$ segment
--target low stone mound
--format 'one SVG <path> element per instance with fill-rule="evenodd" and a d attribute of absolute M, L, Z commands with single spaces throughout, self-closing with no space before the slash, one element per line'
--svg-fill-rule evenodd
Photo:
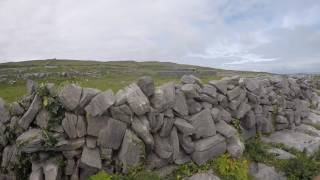
<path fill-rule="evenodd" d="M 312 128 L 301 126 L 302 123 L 319 123 L 319 115 L 314 112 L 310 113 L 309 107 L 320 110 L 319 98 L 310 85 L 308 79 L 276 76 L 251 78 L 230 77 L 204 84 L 196 77 L 192 75 L 184 75 L 179 83 L 169 83 L 156 87 L 151 77 L 143 77 L 115 94 L 110 90 L 103 92 L 90 88 L 83 88 L 73 84 L 65 86 L 59 91 L 53 84 L 37 85 L 33 81 L 28 81 L 28 94 L 18 101 L 8 105 L 0 98 L 0 143 L 2 155 L 1 167 L 5 177 L 15 177 L 20 180 L 29 178 L 33 180 L 50 179 L 54 180 L 65 179 L 85 179 L 101 170 L 113 173 L 127 173 L 130 168 L 143 164 L 150 169 L 158 169 L 174 164 L 179 165 L 192 161 L 199 165 L 227 152 L 233 157 L 240 157 L 245 149 L 242 141 L 254 136 L 259 133 L 272 135 L 264 140 L 271 143 L 282 143 L 302 151 L 306 149 L 311 154 L 320 146 L 320 136 Z M 258 164 L 255 176 L 260 177 L 265 176 L 265 172 L 269 173 L 264 166 Z M 213 175 L 198 174 L 189 179 L 196 179 L 208 176 L 213 179 L 219 179 Z M 16 174 L 22 171 L 26 174 Z"/>

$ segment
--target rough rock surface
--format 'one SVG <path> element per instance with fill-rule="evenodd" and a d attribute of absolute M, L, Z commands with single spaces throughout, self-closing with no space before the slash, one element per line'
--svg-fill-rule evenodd
<path fill-rule="evenodd" d="M 66 86 L 60 91 L 59 96 L 61 102 L 68 110 L 72 111 L 76 109 L 79 105 L 82 92 L 82 88 L 73 84 L 71 84 Z"/>
<path fill-rule="evenodd" d="M 150 104 L 148 99 L 138 86 L 134 83 L 125 88 L 126 94 L 126 98 L 129 105 L 133 112 L 137 115 L 142 115 L 149 111 L 150 109 Z"/>
<path fill-rule="evenodd" d="M 107 111 L 107 109 L 115 103 L 115 97 L 112 91 L 110 90 L 103 92 L 95 96 L 85 108 L 85 109 L 87 113 L 88 114 L 95 117 L 96 116 L 100 116 Z"/>

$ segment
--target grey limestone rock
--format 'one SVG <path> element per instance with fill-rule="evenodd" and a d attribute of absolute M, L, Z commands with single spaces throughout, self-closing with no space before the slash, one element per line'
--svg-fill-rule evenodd
<path fill-rule="evenodd" d="M 202 137 L 204 138 L 207 137 L 214 136 L 216 133 L 216 128 L 212 118 L 210 110 L 206 109 L 205 109 L 200 112 L 192 116 L 190 120 L 192 125 L 195 129 L 195 137 L 198 139 Z"/>
<path fill-rule="evenodd" d="M 102 129 L 99 133 L 98 140 L 98 145 L 100 145 L 100 147 L 106 148 L 119 149 L 120 146 L 122 142 L 127 126 L 126 124 L 120 121 L 110 118 L 108 121 L 107 126 Z"/>
<path fill-rule="evenodd" d="M 128 105 L 124 104 L 119 106 L 114 106 L 110 108 L 110 111 L 113 118 L 124 122 L 128 124 L 131 124 L 133 115 L 133 113 L 129 107 Z"/>
<path fill-rule="evenodd" d="M 103 115 L 108 109 L 109 107 L 113 105 L 115 101 L 115 97 L 112 91 L 110 90 L 100 93 L 93 98 L 92 99 L 88 105 L 85 108 L 86 113 L 94 117 Z"/>
<path fill-rule="evenodd" d="M 43 108 L 43 109 L 40 110 L 36 117 L 36 124 L 41 128 L 47 128 L 49 120 L 50 120 L 50 115 L 49 111 Z"/>
<path fill-rule="evenodd" d="M 126 130 L 118 157 L 123 166 L 123 172 L 125 172 L 125 174 L 128 170 L 128 168 L 136 166 L 140 164 L 145 157 L 145 153 L 144 149 L 145 149 L 143 142 L 131 131 L 130 130 Z"/>
<path fill-rule="evenodd" d="M 215 136 L 214 136 L 199 140 L 195 142 L 195 150 L 192 154 L 192 159 L 196 164 L 201 165 L 214 158 L 226 152 L 226 144 L 225 137 L 224 139 L 221 135 L 217 135 Z"/>
<path fill-rule="evenodd" d="M 131 109 L 134 113 L 138 115 L 142 115 L 149 111 L 150 109 L 150 104 L 148 99 L 138 86 L 134 83 L 125 88 L 126 94 L 126 98 L 129 105 Z"/>
<path fill-rule="evenodd" d="M 175 99 L 175 103 L 173 109 L 178 113 L 183 116 L 187 116 L 189 112 L 188 113 L 188 108 L 186 98 L 183 92 L 181 91 L 176 91 Z"/>
<path fill-rule="evenodd" d="M 80 159 L 81 165 L 82 167 L 86 167 L 100 169 L 102 168 L 102 164 L 99 149 L 97 148 L 93 149 L 87 148 L 89 147 L 84 147 L 81 157 L 81 161 Z"/>
<path fill-rule="evenodd" d="M 106 127 L 109 119 L 111 118 L 107 116 L 99 116 L 97 117 L 87 116 L 87 134 L 93 136 L 98 137 L 100 131 Z"/>
<path fill-rule="evenodd" d="M 251 163 L 250 166 L 249 174 L 256 180 L 283 180 L 287 179 L 285 177 L 281 175 L 277 172 L 276 171 L 274 167 L 271 167 L 261 163 Z"/>
<path fill-rule="evenodd" d="M 155 90 L 154 83 L 153 79 L 149 76 L 143 76 L 138 79 L 137 84 L 146 96 L 148 97 L 152 95 L 153 95 L 153 94 Z"/>
<path fill-rule="evenodd" d="M 232 126 L 228 124 L 224 121 L 219 121 L 219 122 L 215 124 L 217 132 L 227 138 L 229 138 L 237 134 L 237 130 Z"/>
<path fill-rule="evenodd" d="M 227 138 L 227 151 L 232 157 L 237 158 L 241 157 L 245 149 L 245 145 L 244 144 L 237 135 L 235 135 L 229 138 Z"/>
<path fill-rule="evenodd" d="M 28 129 L 28 128 L 35 118 L 37 114 L 41 108 L 42 104 L 42 99 L 37 95 L 36 95 L 29 108 L 27 111 L 18 122 L 19 126 L 23 128 L 24 129 Z"/>
<path fill-rule="evenodd" d="M 210 172 L 203 173 L 205 172 L 201 173 L 197 173 L 188 178 L 184 179 L 187 180 L 220 180 L 220 178 L 212 173 Z"/>
<path fill-rule="evenodd" d="M 65 108 L 71 111 L 75 110 L 79 105 L 82 92 L 82 88 L 73 84 L 71 84 L 66 86 L 60 91 L 59 96 L 60 101 L 64 106 Z"/>
<path fill-rule="evenodd" d="M 156 88 L 155 93 L 151 99 L 152 106 L 156 109 L 160 111 L 167 109 L 173 108 L 175 104 L 175 87 L 174 83 L 166 83 L 166 84 L 159 86 L 161 87 Z"/>
<path fill-rule="evenodd" d="M 99 93 L 102 91 L 92 88 L 83 88 L 81 98 L 79 104 L 81 108 L 85 108 L 91 100 L 93 98 Z"/>
<path fill-rule="evenodd" d="M 42 144 L 44 141 L 41 130 L 39 129 L 29 129 L 19 136 L 16 140 L 17 147 L 23 152 L 30 153 L 36 152 L 42 149 Z"/>
<path fill-rule="evenodd" d="M 137 136 L 141 138 L 146 145 L 148 149 L 148 150 L 153 148 L 154 144 L 154 139 L 150 132 L 148 125 L 142 122 L 140 118 L 136 117 L 134 117 L 131 127 L 133 131 L 137 134 Z"/>
<path fill-rule="evenodd" d="M 195 128 L 187 121 L 183 119 L 179 118 L 176 118 L 174 122 L 175 127 L 179 130 L 178 131 L 185 135 L 191 135 L 195 132 Z"/>
<path fill-rule="evenodd" d="M 65 117 L 62 121 L 62 126 L 64 130 L 69 137 L 70 138 L 79 138 L 84 136 L 85 134 L 86 136 L 86 124 L 83 117 L 78 115 L 79 116 L 69 113 L 65 113 Z"/>
<path fill-rule="evenodd" d="M 160 158 L 167 159 L 171 157 L 173 153 L 173 148 L 170 141 L 170 137 L 163 138 L 156 134 L 154 137 L 155 145 L 154 150 L 155 152 Z"/>

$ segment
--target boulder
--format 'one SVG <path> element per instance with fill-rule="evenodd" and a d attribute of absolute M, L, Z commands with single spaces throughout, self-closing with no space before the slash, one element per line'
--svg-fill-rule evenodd
<path fill-rule="evenodd" d="M 251 163 L 250 166 L 249 174 L 256 180 L 285 180 L 286 178 L 278 173 L 276 171 L 274 167 L 271 167 L 261 163 Z"/>
<path fill-rule="evenodd" d="M 59 99 L 63 106 L 70 111 L 74 111 L 79 105 L 82 92 L 82 88 L 73 84 L 72 84 L 65 86 L 60 92 L 58 96 L 59 96 Z"/>
<path fill-rule="evenodd" d="M 220 109 L 219 119 L 220 118 L 219 120 L 221 121 L 225 121 L 227 123 L 231 123 L 232 119 L 231 114 L 227 111 L 224 109 Z"/>
<path fill-rule="evenodd" d="M 133 113 L 128 105 L 124 104 L 119 106 L 114 106 L 110 108 L 110 111 L 113 118 L 124 122 L 128 124 L 131 124 L 133 115 Z"/>
<path fill-rule="evenodd" d="M 74 150 L 77 150 L 81 148 L 85 145 L 85 138 L 81 138 L 69 140 L 67 140 L 63 138 L 62 138 L 60 139 L 59 139 L 57 143 L 53 149 L 51 150 L 60 151 L 71 151 L 69 152 L 74 151 L 76 153 L 78 152 Z"/>
<path fill-rule="evenodd" d="M 169 136 L 170 133 L 173 127 L 174 122 L 174 118 L 166 118 L 165 116 L 163 123 L 163 125 L 160 131 L 160 135 L 161 137 L 165 137 Z"/>
<path fill-rule="evenodd" d="M 126 130 L 121 147 L 118 156 L 120 161 L 123 166 L 123 172 L 126 173 L 128 172 L 128 168 L 136 166 L 140 164 L 145 157 L 145 153 L 144 149 L 145 149 L 143 142 L 131 131 L 130 130 Z"/>
<path fill-rule="evenodd" d="M 247 112 L 249 112 L 251 110 L 251 106 L 245 102 L 242 102 L 239 107 L 236 113 L 236 118 L 239 119 L 243 118 Z"/>
<path fill-rule="evenodd" d="M 107 91 L 103 92 L 95 96 L 85 108 L 86 113 L 94 117 L 103 115 L 108 109 L 109 107 L 113 105 L 115 101 L 115 97 L 111 89 Z"/>
<path fill-rule="evenodd" d="M 148 114 L 148 119 L 150 123 L 151 132 L 155 133 L 159 130 L 160 130 L 163 124 L 164 118 L 164 113 L 159 113 L 159 114 L 154 111 L 155 110 L 151 110 Z"/>
<path fill-rule="evenodd" d="M 98 148 L 93 149 L 87 148 L 89 147 L 84 147 L 81 157 L 80 162 L 82 167 L 86 167 L 100 169 L 102 168 L 102 164 L 100 156 L 100 153 Z"/>
<path fill-rule="evenodd" d="M 152 152 L 148 154 L 146 161 L 146 165 L 147 169 L 158 169 L 164 167 L 164 166 L 168 165 L 169 162 L 167 160 L 159 158 L 155 153 Z"/>
<path fill-rule="evenodd" d="M 245 117 L 241 119 L 241 124 L 244 128 L 249 129 L 254 128 L 256 124 L 256 116 L 254 112 L 253 111 L 249 111 L 245 116 Z"/>
<path fill-rule="evenodd" d="M 189 136 L 185 136 L 181 134 L 178 134 L 179 140 L 180 145 L 184 151 L 188 154 L 192 154 L 190 153 L 194 152 L 194 142 L 193 142 L 191 137 Z"/>
<path fill-rule="evenodd" d="M 152 98 L 151 99 L 151 103 L 154 108 L 159 111 L 161 111 L 167 109 L 173 108 L 175 104 L 175 84 L 173 83 L 167 83 L 163 85 L 162 85 L 156 89 L 154 94 Z"/>
<path fill-rule="evenodd" d="M 115 105 L 116 106 L 117 106 L 125 104 L 127 100 L 127 94 L 125 90 L 121 89 L 116 93 L 115 98 L 116 96 Z"/>
<path fill-rule="evenodd" d="M 45 180 L 60 180 L 61 178 L 61 169 L 59 167 L 58 161 L 54 159 L 50 159 L 46 161 L 43 166 L 43 171 L 45 176 Z"/>
<path fill-rule="evenodd" d="M 171 157 L 173 153 L 173 148 L 171 144 L 170 139 L 169 137 L 163 138 L 161 137 L 157 134 L 155 134 L 154 137 L 155 146 L 154 149 L 155 153 L 161 158 L 163 159 L 167 159 Z"/>
<path fill-rule="evenodd" d="M 27 79 L 26 84 L 26 86 L 27 94 L 30 95 L 34 94 L 37 90 L 38 85 L 37 84 L 37 83 L 30 79 Z"/>
<path fill-rule="evenodd" d="M 278 148 L 272 148 L 267 150 L 268 153 L 273 155 L 276 159 L 285 160 L 289 159 L 296 158 L 296 156 L 288 152 Z"/>
<path fill-rule="evenodd" d="M 148 97 L 152 95 L 153 95 L 153 94 L 155 90 L 154 83 L 153 79 L 149 76 L 143 76 L 138 79 L 137 84 L 146 96 Z"/>
<path fill-rule="evenodd" d="M 47 110 L 43 108 L 43 110 L 42 108 L 36 117 L 36 123 L 39 127 L 44 129 L 48 127 L 48 125 L 50 118 L 50 112 Z"/>
<path fill-rule="evenodd" d="M 301 152 L 306 151 L 306 153 L 310 155 L 312 154 L 319 148 L 320 144 L 320 137 L 316 137 L 305 134 L 300 132 L 296 132 L 291 130 L 282 130 L 272 133 L 270 136 L 261 138 L 263 139 L 261 140 L 266 143 L 277 144 L 282 144 L 290 148 L 294 148 Z"/>
<path fill-rule="evenodd" d="M 23 115 L 24 111 L 23 107 L 17 102 L 13 102 L 12 104 L 11 102 L 10 109 L 10 114 L 13 116 L 19 116 Z M 0 101 L 0 109 L 5 108 L 5 106 L 4 108 L 2 104 L 1 106 L 1 99 Z M 0 115 L 1 114 L 5 114 L 5 112 L 3 113 L 3 112 L 1 113 L 0 111 Z M 1 119 L 0 121 L 3 122 Z M 4 110 L 0 110 L 1 111 L 2 111 Z"/>
<path fill-rule="evenodd" d="M 100 131 L 106 127 L 109 119 L 111 118 L 107 116 L 101 116 L 97 117 L 87 116 L 87 134 L 93 136 L 98 137 Z"/>
<path fill-rule="evenodd" d="M 198 102 L 193 99 L 188 99 L 187 102 L 188 110 L 190 115 L 196 114 L 197 113 L 201 111 L 203 107 L 202 107 L 201 103 Z"/>
<path fill-rule="evenodd" d="M 32 171 L 29 177 L 29 180 L 44 180 L 44 178 L 43 169 L 41 168 L 33 171 Z"/>
<path fill-rule="evenodd" d="M 183 75 L 180 81 L 182 84 L 195 84 L 202 85 L 202 81 L 200 79 L 195 76 L 191 74 L 189 75 Z"/>
<path fill-rule="evenodd" d="M 237 135 L 234 135 L 234 136 L 227 138 L 227 152 L 232 156 L 230 157 L 237 158 L 241 157 L 245 149 L 245 145 L 244 144 Z"/>
<path fill-rule="evenodd" d="M 203 85 L 205 86 L 203 87 L 201 92 L 213 98 L 216 98 L 217 94 L 217 90 L 214 86 L 206 84 L 207 85 Z"/>
<path fill-rule="evenodd" d="M 214 158 L 226 152 L 226 144 L 225 137 L 224 139 L 221 135 L 217 135 L 215 136 L 214 136 L 199 140 L 195 142 L 195 150 L 192 154 L 192 159 L 196 164 L 201 165 Z"/>
<path fill-rule="evenodd" d="M 178 113 L 182 116 L 187 116 L 189 112 L 188 113 L 188 108 L 186 98 L 183 92 L 181 91 L 176 91 L 175 100 L 174 106 L 173 107 L 174 111 Z"/>
<path fill-rule="evenodd" d="M 74 159 L 67 159 L 66 162 L 64 173 L 67 175 L 72 175 L 73 172 L 75 167 L 76 166 L 75 161 Z"/>
<path fill-rule="evenodd" d="M 2 158 L 1 167 L 4 169 L 11 169 L 8 167 L 12 167 L 12 164 L 15 164 L 17 162 L 18 150 L 16 146 L 14 145 L 10 145 L 6 146 L 3 150 L 2 154 Z"/>
<path fill-rule="evenodd" d="M 0 99 L 0 122 L 5 123 L 9 121 L 10 119 L 10 115 L 9 111 L 5 105 L 5 101 L 1 98 Z"/>
<path fill-rule="evenodd" d="M 184 93 L 187 98 L 193 98 L 198 97 L 198 90 L 196 85 L 194 84 L 185 84 L 181 86 L 181 91 Z"/>
<path fill-rule="evenodd" d="M 102 91 L 92 88 L 83 88 L 81 97 L 80 102 L 79 104 L 81 108 L 85 108 L 91 100 L 93 98 L 99 93 Z"/>
<path fill-rule="evenodd" d="M 173 127 L 171 132 L 170 135 L 170 139 L 173 151 L 172 157 L 174 162 L 175 161 L 178 159 L 180 153 L 179 140 L 177 130 L 175 127 Z"/>
<path fill-rule="evenodd" d="M 200 112 L 194 115 L 190 118 L 190 121 L 192 125 L 195 129 L 195 137 L 198 139 L 202 137 L 204 138 L 207 137 L 214 136 L 216 133 L 216 128 L 212 118 L 211 113 L 209 109 L 205 109 Z"/>
<path fill-rule="evenodd" d="M 41 108 L 42 104 L 42 99 L 37 95 L 36 95 L 29 108 L 27 111 L 18 122 L 19 126 L 23 128 L 24 129 L 28 129 L 28 128 L 32 122 L 35 118 L 37 114 Z"/>
<path fill-rule="evenodd" d="M 134 117 L 131 127 L 133 131 L 137 134 L 137 136 L 141 138 L 145 144 L 148 150 L 152 149 L 154 145 L 154 141 L 153 137 L 150 132 L 150 127 L 141 121 L 141 119 L 137 117 Z"/>
<path fill-rule="evenodd" d="M 228 91 L 227 94 L 227 96 L 230 101 L 234 99 L 239 96 L 240 96 L 240 95 L 242 91 L 243 90 L 239 87 L 237 87 L 233 88 L 233 89 Z"/>
<path fill-rule="evenodd" d="M 227 94 L 227 90 L 228 82 L 227 80 L 221 80 L 217 81 L 213 80 L 214 81 L 209 81 L 209 84 L 212 85 L 217 88 L 218 91 L 225 95 Z"/>
<path fill-rule="evenodd" d="M 42 131 L 39 129 L 29 129 L 19 136 L 16 140 L 17 147 L 23 152 L 30 153 L 36 152 L 41 150 L 42 148 L 42 144 L 44 141 L 42 134 Z"/>
<path fill-rule="evenodd" d="M 197 173 L 188 178 L 185 179 L 187 180 L 220 180 L 220 178 L 212 173 L 210 172 L 206 172 L 208 173 Z"/>
<path fill-rule="evenodd" d="M 134 83 L 126 87 L 125 92 L 126 90 L 126 98 L 129 105 L 132 111 L 137 115 L 142 115 L 149 111 L 150 109 L 150 104 L 148 99 L 138 86 Z"/>
<path fill-rule="evenodd" d="M 99 133 L 98 140 L 98 145 L 99 143 L 100 147 L 107 148 L 111 148 L 116 150 L 119 149 L 120 146 L 122 142 L 127 126 L 126 124 L 120 121 L 110 118 L 108 121 L 107 126 L 102 129 Z"/>
<path fill-rule="evenodd" d="M 84 136 L 85 134 L 86 136 L 86 124 L 82 116 L 78 116 L 70 113 L 65 113 L 65 117 L 62 121 L 62 126 L 64 130 L 69 137 L 70 138 L 79 138 Z"/>
<path fill-rule="evenodd" d="M 180 118 L 176 118 L 174 122 L 174 125 L 178 130 L 180 132 L 184 135 L 191 135 L 195 132 L 195 128 L 188 122 L 185 120 Z"/>
<path fill-rule="evenodd" d="M 215 124 L 217 132 L 227 138 L 229 138 L 236 135 L 237 134 L 237 130 L 232 126 L 228 124 L 224 121 L 219 121 L 219 122 Z"/>

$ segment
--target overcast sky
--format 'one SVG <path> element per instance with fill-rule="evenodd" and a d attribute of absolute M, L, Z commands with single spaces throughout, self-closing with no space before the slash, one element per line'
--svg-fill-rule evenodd
<path fill-rule="evenodd" d="M 0 0 L 0 62 L 55 58 L 71 59 L 114 60 L 149 60 L 170 61 L 180 63 L 201 65 L 229 69 L 263 71 L 282 73 L 313 72 L 320 72 L 320 0 L 314 0 Z"/>

